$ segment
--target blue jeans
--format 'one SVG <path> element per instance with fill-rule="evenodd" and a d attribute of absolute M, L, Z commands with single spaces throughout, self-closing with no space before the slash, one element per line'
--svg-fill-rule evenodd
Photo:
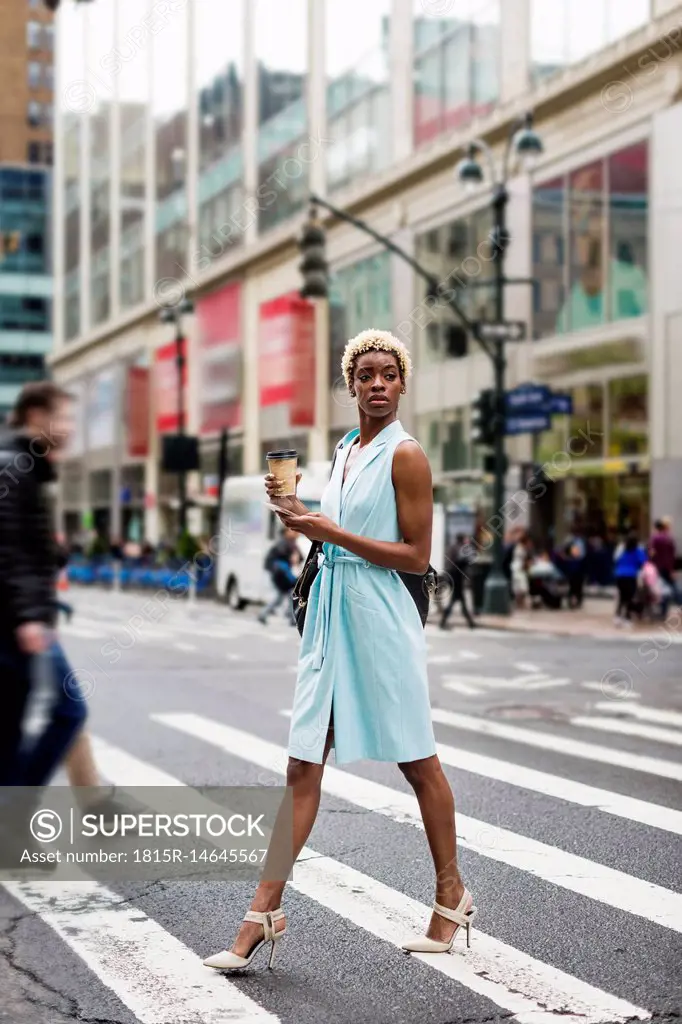
<path fill-rule="evenodd" d="M 58 768 L 76 737 L 84 725 L 87 715 L 87 708 L 84 695 L 60 644 L 55 641 L 48 652 L 51 670 L 51 678 L 54 684 L 54 702 L 50 710 L 48 723 L 43 732 L 37 737 L 25 742 L 19 756 L 18 785 L 39 787 L 46 784 Z"/>

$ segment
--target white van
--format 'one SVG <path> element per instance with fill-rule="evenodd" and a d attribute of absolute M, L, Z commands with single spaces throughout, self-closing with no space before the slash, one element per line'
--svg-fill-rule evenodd
<path fill-rule="evenodd" d="M 217 571 L 218 594 L 234 609 L 241 609 L 249 602 L 264 602 L 273 596 L 272 582 L 263 565 L 267 552 L 278 536 L 283 526 L 274 512 L 264 505 L 267 500 L 262 475 L 254 476 L 228 477 L 223 488 L 220 537 Z M 310 464 L 303 469 L 297 493 L 303 503 L 312 511 L 319 511 L 322 494 L 329 479 L 331 462 Z M 301 535 L 297 542 L 303 558 L 307 555 L 311 542 Z"/>

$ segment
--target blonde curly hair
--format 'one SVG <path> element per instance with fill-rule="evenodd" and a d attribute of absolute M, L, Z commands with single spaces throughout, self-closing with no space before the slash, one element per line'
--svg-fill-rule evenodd
<path fill-rule="evenodd" d="M 388 331 L 371 328 L 363 331 L 347 342 L 342 358 L 341 367 L 345 382 L 349 392 L 353 393 L 352 382 L 354 365 L 359 355 L 371 351 L 383 351 L 391 353 L 397 358 L 401 379 L 404 387 L 412 371 L 412 361 L 408 350 L 404 344 Z"/>

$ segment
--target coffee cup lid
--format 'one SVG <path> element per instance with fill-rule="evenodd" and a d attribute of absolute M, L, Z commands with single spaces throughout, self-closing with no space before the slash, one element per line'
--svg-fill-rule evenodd
<path fill-rule="evenodd" d="M 267 460 L 273 460 L 297 458 L 298 454 L 294 448 L 289 450 L 280 450 L 267 452 L 266 457 Z"/>

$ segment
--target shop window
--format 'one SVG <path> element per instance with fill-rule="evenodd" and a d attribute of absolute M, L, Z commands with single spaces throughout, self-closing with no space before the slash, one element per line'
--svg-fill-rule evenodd
<path fill-rule="evenodd" d="M 39 22 L 29 21 L 26 26 L 26 35 L 27 45 L 29 49 L 40 49 L 42 44 L 42 27 Z"/>
<path fill-rule="evenodd" d="M 597 327 L 607 322 L 641 316 L 647 312 L 648 146 L 643 142 L 574 171 L 570 175 L 537 185 L 533 194 L 533 275 L 538 284 L 535 300 L 533 336 L 537 338 Z"/>
<path fill-rule="evenodd" d="M 642 143 L 612 155 L 608 160 L 609 202 L 609 248 L 612 284 L 611 307 L 611 319 L 620 319 L 642 315 L 647 312 L 647 264 L 648 190 L 647 145 Z"/>
<path fill-rule="evenodd" d="M 42 78 L 42 65 L 37 61 L 30 61 L 27 65 L 27 75 L 29 88 L 35 89 L 40 87 Z"/>
<path fill-rule="evenodd" d="M 604 163 L 600 161 L 574 171 L 569 178 L 569 222 L 570 244 L 569 293 L 567 307 L 561 313 L 561 330 L 578 330 L 599 325 L 605 321 L 606 263 L 604 248 L 605 218 Z"/>
<path fill-rule="evenodd" d="M 42 117 L 42 113 L 41 104 L 35 101 L 29 101 L 27 107 L 27 122 L 29 126 L 34 127 L 40 126 Z"/>
<path fill-rule="evenodd" d="M 608 386 L 609 402 L 609 455 L 624 457 L 635 455 L 646 454 L 649 448 L 648 435 L 648 388 L 646 375 L 639 375 L 610 381 Z"/>
<path fill-rule="evenodd" d="M 415 90 L 414 109 L 415 144 L 420 145 L 444 131 L 456 129 L 489 112 L 499 97 L 499 36 L 500 0 L 451 0 L 446 10 L 433 10 L 421 0 L 415 0 L 413 17 Z"/>
<path fill-rule="evenodd" d="M 651 0 L 566 0 L 531 0 L 530 12 L 532 75 L 535 81 L 551 76 L 597 52 L 648 22 L 651 16 Z"/>
<path fill-rule="evenodd" d="M 587 460 L 602 458 L 605 454 L 605 435 L 606 425 L 604 411 L 604 389 L 602 384 L 591 384 L 574 387 L 571 391 L 573 402 L 573 413 L 568 419 L 567 454 Z"/>

